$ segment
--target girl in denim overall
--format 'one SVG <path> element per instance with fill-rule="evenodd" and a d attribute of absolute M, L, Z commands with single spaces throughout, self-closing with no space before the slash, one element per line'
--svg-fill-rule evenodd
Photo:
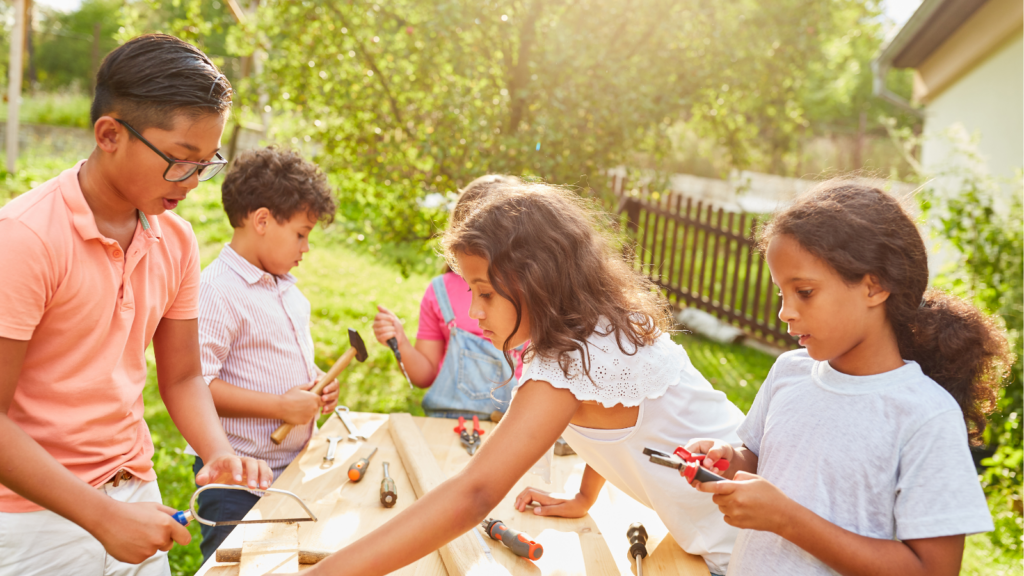
<path fill-rule="evenodd" d="M 389 338 L 396 338 L 411 383 L 419 387 L 431 387 L 423 399 L 423 408 L 428 416 L 453 418 L 478 416 L 482 419 L 495 419 L 508 408 L 512 389 L 517 382 L 501 351 L 481 335 L 475 321 L 469 320 L 476 329 L 472 333 L 467 327 L 469 299 L 451 298 L 447 284 L 451 284 L 453 290 L 470 290 L 463 280 L 449 271 L 432 279 L 431 288 L 437 304 L 436 310 L 429 290 L 421 304 L 420 329 L 415 346 L 410 343 L 396 315 L 380 305 L 373 324 L 375 336 L 380 343 L 386 345 Z M 463 189 L 450 219 L 453 224 L 465 216 L 466 207 L 489 194 L 496 193 L 504 187 L 520 183 L 514 176 L 488 175 L 476 179 Z M 446 330 L 439 329 L 442 318 Z"/>
<path fill-rule="evenodd" d="M 444 275 L 432 279 L 432 287 L 450 335 L 447 342 L 447 348 L 442 366 L 430 389 L 423 399 L 422 406 L 428 416 L 453 418 L 478 416 L 488 420 L 494 411 L 503 412 L 508 408 L 512 388 L 518 383 L 499 350 L 488 340 L 456 326 L 455 314 L 445 286 Z M 510 379 L 509 385 L 500 386 Z"/>

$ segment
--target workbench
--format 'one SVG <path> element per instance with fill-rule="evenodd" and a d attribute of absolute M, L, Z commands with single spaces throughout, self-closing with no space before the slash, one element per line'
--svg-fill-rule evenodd
<path fill-rule="evenodd" d="M 523 514 L 513 508 L 515 497 L 527 486 L 574 495 L 578 490 L 586 464 L 576 455 L 554 456 L 550 484 L 534 473 L 527 473 L 489 515 L 526 534 L 544 546 L 544 554 L 536 563 L 513 555 L 506 547 L 479 532 L 497 562 L 514 575 L 607 576 L 631 574 L 626 527 L 640 520 L 649 532 L 648 557 L 643 561 L 644 575 L 708 576 L 709 572 L 702 559 L 682 551 L 655 513 L 607 483 L 587 517 L 572 519 L 535 516 L 529 509 Z M 319 521 L 298 523 L 300 549 L 334 551 L 351 543 L 396 516 L 417 498 L 389 432 L 388 414 L 350 413 L 350 418 L 370 440 L 363 442 L 348 440 L 339 443 L 333 465 L 324 466 L 329 436 L 349 436 L 340 420 L 333 414 L 272 486 L 289 491 L 301 497 L 317 516 Z M 448 478 L 459 472 L 471 459 L 453 429 L 457 421 L 437 418 L 414 418 L 442 471 Z M 302 509 L 287 498 L 269 493 L 252 509 L 245 519 L 302 517 Z M 437 551 L 392 574 L 414 576 L 448 576 Z M 383 476 L 382 463 L 386 461 L 397 488 L 397 505 L 387 510 L 379 503 L 379 489 Z M 201 576 L 238 576 L 239 563 L 218 563 L 213 557 L 196 573 Z M 374 446 L 378 448 L 361 483 L 349 482 L 346 474 L 350 464 L 370 453 Z M 220 548 L 242 548 L 243 529 L 235 529 Z M 496 424 L 482 421 L 481 426 L 488 433 Z M 485 432 L 481 439 L 485 444 L 491 436 Z M 687 489 L 684 479 L 680 479 L 680 489 Z"/>

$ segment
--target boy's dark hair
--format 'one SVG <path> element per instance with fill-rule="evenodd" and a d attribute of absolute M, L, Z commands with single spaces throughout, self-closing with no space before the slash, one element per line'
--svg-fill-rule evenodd
<path fill-rule="evenodd" d="M 1004 332 L 995 322 L 968 302 L 950 294 L 928 288 L 929 277 L 926 248 L 914 222 L 895 198 L 879 190 L 848 181 L 839 180 L 824 183 L 811 193 L 777 214 L 759 233 L 758 244 L 763 255 L 772 237 L 787 235 L 794 239 L 806 250 L 829 265 L 848 283 L 860 282 L 867 275 L 874 276 L 890 295 L 885 303 L 886 316 L 895 333 L 900 353 L 904 359 L 918 362 L 923 372 L 949 392 L 959 405 L 964 415 L 972 443 L 978 443 L 987 421 L 986 415 L 996 407 L 999 389 L 1013 362 Z"/>
<path fill-rule="evenodd" d="M 163 34 L 149 34 L 132 39 L 107 55 L 97 73 L 95 94 L 91 108 L 91 121 L 94 125 L 99 118 L 113 112 L 139 132 L 151 127 L 169 130 L 178 113 L 197 118 L 206 114 L 225 114 L 231 105 L 232 89 L 228 80 L 205 54 L 194 46 L 175 37 Z"/>
<path fill-rule="evenodd" d="M 304 209 L 312 219 L 328 224 L 334 220 L 336 208 L 325 174 L 314 164 L 305 160 L 296 151 L 271 147 L 247 151 L 238 156 L 222 185 L 222 202 L 232 227 L 241 228 L 248 214 L 262 207 L 267 208 L 278 222 L 283 223 Z"/>

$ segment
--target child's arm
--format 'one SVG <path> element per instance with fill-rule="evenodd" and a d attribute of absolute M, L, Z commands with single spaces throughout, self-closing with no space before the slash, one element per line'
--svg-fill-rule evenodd
<path fill-rule="evenodd" d="M 844 576 L 955 576 L 959 573 L 964 544 L 964 535 L 958 535 L 901 541 L 862 536 L 834 525 L 788 497 L 778 488 L 763 478 L 744 472 L 738 472 L 734 481 L 715 482 L 699 484 L 698 490 L 716 495 L 712 498 L 723 513 L 728 524 L 740 528 L 773 532 L 800 547 Z"/>
<path fill-rule="evenodd" d="M 265 461 L 236 456 L 221 427 L 209 389 L 202 375 L 199 349 L 197 320 L 177 320 L 162 318 L 152 338 L 157 367 L 157 374 L 160 393 L 169 414 L 187 442 L 196 450 L 205 465 L 196 476 L 196 484 L 203 485 L 213 482 L 242 484 L 244 480 L 250 488 L 267 488 L 272 481 L 272 473 Z"/>
<path fill-rule="evenodd" d="M 423 388 L 430 387 L 437 375 L 438 367 L 443 358 L 445 347 L 445 342 L 438 340 L 418 340 L 415 346 L 411 345 L 397 316 L 392 312 L 382 306 L 378 306 L 379 313 L 374 318 L 373 328 L 376 339 L 383 345 L 387 346 L 387 340 L 391 338 L 397 338 L 400 353 L 410 380 L 414 385 Z"/>
<path fill-rule="evenodd" d="M 606 480 L 587 464 L 581 482 L 580 491 L 572 498 L 567 498 L 530 487 L 525 489 L 517 498 L 514 507 L 521 512 L 525 512 L 526 507 L 532 503 L 538 504 L 533 510 L 534 514 L 542 516 L 554 516 L 570 518 L 578 518 L 586 515 L 595 502 Z"/>
<path fill-rule="evenodd" d="M 77 524 L 94 536 L 114 558 L 127 563 L 139 563 L 160 550 L 168 550 L 175 542 L 186 546 L 191 540 L 188 530 L 172 519 L 173 509 L 154 503 L 122 503 L 111 498 L 81 480 L 56 460 L 7 416 L 16 388 L 29 342 L 0 337 L 0 438 L 4 438 L 4 448 L 0 452 L 0 483 L 21 496 Z"/>
<path fill-rule="evenodd" d="M 417 560 L 477 526 L 500 502 L 514 485 L 553 444 L 562 433 L 579 406 L 579 401 L 567 390 L 555 388 L 545 382 L 529 381 L 520 387 L 501 423 L 490 433 L 490 437 L 462 471 L 419 499 L 387 523 L 318 564 L 306 574 L 312 576 L 325 574 L 365 576 L 390 573 Z"/>
<path fill-rule="evenodd" d="M 318 412 L 327 413 L 333 411 L 337 403 L 339 384 L 336 380 L 327 385 L 319 396 L 308 391 L 316 382 L 294 386 L 282 395 L 249 390 L 231 384 L 219 378 L 215 378 L 210 383 L 209 388 L 218 414 L 223 417 L 252 417 L 284 420 L 287 424 L 304 425 L 317 416 Z"/>

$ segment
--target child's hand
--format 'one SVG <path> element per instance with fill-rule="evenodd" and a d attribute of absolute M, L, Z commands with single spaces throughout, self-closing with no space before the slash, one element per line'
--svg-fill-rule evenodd
<path fill-rule="evenodd" d="M 684 448 L 694 454 L 705 454 L 706 458 L 698 464 L 711 471 L 728 478 L 732 476 L 727 472 L 713 466 L 717 462 L 722 459 L 727 460 L 730 464 L 729 469 L 735 470 L 732 465 L 735 454 L 733 447 L 729 444 L 720 440 L 712 439 L 692 439 Z M 696 481 L 692 484 L 696 487 Z"/>
<path fill-rule="evenodd" d="M 694 482 L 695 487 L 702 492 L 714 494 L 713 501 L 724 515 L 727 524 L 743 529 L 751 529 L 778 533 L 787 523 L 791 513 L 797 504 L 770 482 L 756 475 L 739 470 L 732 481 L 708 482 L 704 483 Z"/>
<path fill-rule="evenodd" d="M 211 483 L 247 485 L 251 489 L 264 489 L 270 486 L 273 480 L 273 474 L 265 461 L 247 457 L 240 457 L 232 453 L 222 455 L 204 462 L 204 467 L 196 474 L 196 484 L 202 486 Z"/>
<path fill-rule="evenodd" d="M 177 510 L 158 503 L 151 502 L 126 503 L 111 501 L 112 508 L 92 533 L 110 555 L 120 561 L 132 564 L 139 564 L 159 551 L 169 551 L 176 541 L 179 545 L 188 545 L 191 540 L 190 532 L 171 517 Z"/>
<path fill-rule="evenodd" d="M 317 382 L 309 383 L 295 386 L 281 396 L 281 412 L 279 417 L 289 424 L 296 425 L 302 425 L 307 423 L 318 415 L 321 404 L 321 396 L 309 391 Z M 337 401 L 337 383 L 332 383 L 324 392 L 334 386 L 334 401 Z"/>
<path fill-rule="evenodd" d="M 337 405 L 339 393 L 339 382 L 336 378 L 324 388 L 320 397 L 323 407 L 321 411 L 322 414 L 327 414 L 333 411 Z"/>
<path fill-rule="evenodd" d="M 383 345 L 387 345 L 387 340 L 391 338 L 397 338 L 400 346 L 408 343 L 401 321 L 398 318 L 394 313 L 382 306 L 377 306 L 379 312 L 374 316 L 373 328 L 374 334 L 378 342 Z"/>
<path fill-rule="evenodd" d="M 569 518 L 579 518 L 586 515 L 593 503 L 586 500 L 581 493 L 572 498 L 567 498 L 562 495 L 555 495 L 539 489 L 528 487 L 517 497 L 514 506 L 519 512 L 524 512 L 531 503 L 537 503 L 532 513 L 542 516 L 555 516 Z"/>

